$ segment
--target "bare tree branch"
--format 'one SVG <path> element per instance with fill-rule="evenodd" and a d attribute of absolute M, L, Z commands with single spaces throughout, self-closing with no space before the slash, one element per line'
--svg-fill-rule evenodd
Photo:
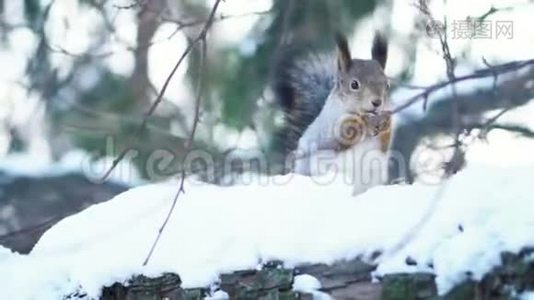
<path fill-rule="evenodd" d="M 459 96 L 455 87 L 456 83 L 461 81 L 492 76 L 494 79 L 490 94 L 495 97 L 499 86 L 497 81 L 499 74 L 517 70 L 534 63 L 534 60 L 509 63 L 497 66 L 491 66 L 484 60 L 487 69 L 483 69 L 466 76 L 460 77 L 455 77 L 455 61 L 450 53 L 445 26 L 444 32 L 437 31 L 442 50 L 443 58 L 446 64 L 447 81 L 433 85 L 409 99 L 402 105 L 396 108 L 393 112 L 398 112 L 420 100 L 424 101 L 423 106 L 426 112 L 427 99 L 430 94 L 442 88 L 450 86 L 453 94 L 448 98 L 434 105 L 443 108 L 446 104 L 447 110 L 433 109 L 431 113 L 435 113 L 443 123 L 439 123 L 429 118 L 428 114 L 421 120 L 411 121 L 415 123 L 423 123 L 424 125 L 407 124 L 405 128 L 412 141 L 410 150 L 403 153 L 407 165 L 403 168 L 409 172 L 410 164 L 410 156 L 420 139 L 413 138 L 417 132 L 425 131 L 427 133 L 442 126 L 448 128 L 442 132 L 454 134 L 453 152 L 452 156 L 444 165 L 443 182 L 420 219 L 399 241 L 386 255 L 391 255 L 396 253 L 418 234 L 436 210 L 449 182 L 449 177 L 461 169 L 465 164 L 465 154 L 464 143 L 460 138 L 462 131 L 472 129 L 478 125 L 484 131 L 497 128 L 514 130 L 528 137 L 531 132 L 528 128 L 513 126 L 506 127 L 495 123 L 497 119 L 516 106 L 513 102 L 505 106 L 498 114 L 481 124 L 465 125 L 462 118 L 470 112 L 466 105 L 475 106 L 475 103 L 465 103 L 469 98 Z M 532 91 L 525 87 L 524 80 L 531 80 L 531 71 L 530 73 L 516 81 L 509 80 L 513 83 L 503 82 L 503 89 L 521 94 L 521 98 L 527 99 Z M 426 4 L 427 0 L 420 0 L 416 6 L 423 15 L 427 16 L 430 20 L 435 22 Z M 479 106 L 486 108 L 492 106 L 485 103 Z M 516 84 L 523 88 L 522 92 L 517 90 Z M 395 147 L 395 139 L 392 151 L 399 152 Z M 397 179 L 393 177 L 390 181 Z M 407 178 L 410 183 L 411 178 Z M 484 111 L 478 111 L 479 114 Z"/>
<path fill-rule="evenodd" d="M 198 123 L 201 97 L 202 93 L 203 77 L 205 65 L 205 60 L 207 48 L 206 35 L 213 22 L 214 15 L 221 0 L 216 0 L 206 23 L 199 35 L 192 42 L 186 50 L 173 70 L 172 75 L 185 56 L 190 53 L 193 47 L 200 43 L 201 48 L 200 61 L 200 69 L 196 92 L 195 107 L 195 113 L 191 132 L 186 144 L 186 154 L 190 151 L 192 146 L 194 137 Z M 180 185 L 165 219 L 158 231 L 155 241 L 153 243 L 145 260 L 143 266 L 147 265 L 151 257 L 170 218 L 178 200 L 180 194 L 184 193 L 184 184 L 186 176 L 186 169 L 182 167 Z M 149 113 L 150 114 L 153 112 L 153 108 Z"/>
<path fill-rule="evenodd" d="M 166 22 L 173 23 L 177 25 L 176 29 L 168 36 L 168 39 L 172 38 L 178 32 L 184 29 L 184 28 L 196 26 L 202 24 L 206 22 L 206 20 L 201 19 L 188 21 L 184 21 L 176 19 L 171 18 L 161 17 L 161 22 Z M 223 21 L 229 19 L 235 18 L 239 18 L 251 16 L 258 15 L 258 16 L 270 13 L 273 10 L 269 9 L 268 10 L 248 12 L 247 13 L 228 15 L 224 15 L 222 14 L 214 17 L 212 22 L 216 22 Z"/>
<path fill-rule="evenodd" d="M 133 9 L 137 7 L 145 5 L 146 0 L 133 0 L 131 4 L 123 5 L 117 5 L 115 4 L 112 6 L 118 9 L 123 10 Z"/>
<path fill-rule="evenodd" d="M 495 74 L 503 74 L 518 71 L 528 66 L 534 65 L 534 59 L 524 60 L 505 63 L 482 69 L 477 70 L 470 74 L 456 77 L 452 80 L 443 81 L 429 86 L 425 88 L 421 87 L 416 88 L 425 90 L 405 100 L 398 102 L 403 103 L 393 109 L 393 113 L 397 113 L 411 106 L 419 101 L 423 100 L 431 94 L 449 86 L 449 85 L 465 81 L 495 76 Z"/>
<path fill-rule="evenodd" d="M 430 137 L 442 134 L 450 134 L 454 133 L 450 123 L 450 118 L 453 108 L 453 101 L 449 95 L 432 102 L 422 118 L 409 118 L 398 124 L 395 129 L 392 142 L 391 150 L 401 155 L 404 159 L 402 167 L 392 163 L 390 171 L 391 181 L 398 181 L 400 177 L 405 177 L 406 182 L 413 182 L 414 174 L 409 170 L 417 157 L 412 157 L 416 148 L 424 137 Z M 460 93 L 462 108 L 462 113 L 467 122 L 465 126 L 468 131 L 470 124 L 480 123 L 480 117 L 486 112 L 495 110 L 512 109 L 528 103 L 534 96 L 534 89 L 530 84 L 534 74 L 534 66 L 529 69 L 518 73 L 498 82 L 497 87 L 500 93 L 496 94 L 492 86 L 485 86 L 470 92 Z M 400 172 L 405 169 L 409 172 Z"/>
<path fill-rule="evenodd" d="M 168 86 L 170 82 L 178 68 L 185 59 L 190 53 L 195 46 L 202 41 L 205 41 L 208 29 L 210 28 L 213 22 L 214 14 L 221 0 L 217 0 L 214 5 L 209 17 L 203 28 L 197 37 L 191 41 L 182 54 L 171 71 L 169 75 L 166 79 L 158 95 L 153 103 L 149 109 L 145 114 L 143 121 L 134 134 L 131 139 L 126 148 L 113 160 L 112 165 L 104 175 L 102 180 L 106 180 L 119 163 L 124 157 L 127 153 L 129 149 L 134 143 L 145 129 L 148 119 L 154 112 L 157 107 L 161 102 Z"/>
<path fill-rule="evenodd" d="M 499 129 L 520 134 L 521 136 L 530 138 L 534 138 L 534 130 L 528 128 L 523 126 L 510 124 L 493 124 L 489 126 L 488 130 Z"/>
<path fill-rule="evenodd" d="M 495 129 L 505 130 L 505 131 L 518 134 L 523 137 L 530 138 L 534 138 L 534 130 L 522 125 L 516 124 L 501 124 L 497 123 L 489 124 L 472 123 L 467 126 L 474 128 L 479 128 L 482 132 L 479 134 L 484 137 L 491 131 Z"/>

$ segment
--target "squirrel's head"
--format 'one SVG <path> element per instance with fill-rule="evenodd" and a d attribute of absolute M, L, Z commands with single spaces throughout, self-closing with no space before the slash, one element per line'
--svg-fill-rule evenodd
<path fill-rule="evenodd" d="M 336 37 L 337 43 L 337 70 L 336 83 L 333 91 L 338 99 L 342 101 L 348 112 L 352 113 L 373 112 L 381 112 L 386 106 L 389 83 L 388 79 L 384 72 L 387 58 L 387 41 L 379 34 L 375 35 L 373 43 L 371 60 L 352 59 L 346 38 L 339 33 Z"/>

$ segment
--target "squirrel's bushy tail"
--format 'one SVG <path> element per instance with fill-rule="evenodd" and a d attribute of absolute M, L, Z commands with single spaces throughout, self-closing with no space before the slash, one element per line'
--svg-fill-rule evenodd
<path fill-rule="evenodd" d="M 285 117 L 285 124 L 278 136 L 278 144 L 283 147 L 284 153 L 294 150 L 298 144 L 298 141 L 306 129 L 314 120 L 320 112 L 326 100 L 334 85 L 335 67 L 335 57 L 331 55 L 314 53 L 290 52 L 282 53 L 274 68 L 274 76 L 272 85 L 276 100 L 284 113 Z"/>

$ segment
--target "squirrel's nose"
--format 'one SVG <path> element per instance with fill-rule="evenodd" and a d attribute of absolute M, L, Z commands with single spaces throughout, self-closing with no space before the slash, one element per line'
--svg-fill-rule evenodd
<path fill-rule="evenodd" d="M 371 101 L 371 103 L 374 107 L 378 107 L 382 104 L 382 100 L 380 99 L 375 99 Z"/>

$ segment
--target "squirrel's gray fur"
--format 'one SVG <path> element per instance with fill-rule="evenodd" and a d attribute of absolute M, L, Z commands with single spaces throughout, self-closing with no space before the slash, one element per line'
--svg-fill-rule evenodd
<path fill-rule="evenodd" d="M 333 91 L 339 76 L 339 56 L 348 55 L 349 65 L 351 60 L 350 55 L 347 42 L 343 36 L 338 34 L 336 40 L 338 50 L 337 59 L 335 53 L 315 53 L 311 51 L 303 54 L 302 51 L 287 51 L 282 54 L 275 66 L 273 88 L 277 101 L 285 115 L 285 126 L 278 136 L 286 154 L 295 149 L 301 136 L 308 127 L 320 113 L 328 97 Z M 371 52 L 374 60 L 352 60 L 356 64 L 362 68 L 360 72 L 382 72 L 377 75 L 385 78 L 382 70 L 385 66 L 387 55 L 387 41 L 380 34 L 376 34 Z M 381 68 L 375 66 L 377 61 Z M 374 73 L 368 76 L 376 76 Z"/>
<path fill-rule="evenodd" d="M 284 113 L 285 119 L 285 124 L 279 137 L 286 153 L 296 148 L 299 139 L 302 135 L 305 129 L 310 125 L 320 112 L 326 100 L 334 85 L 335 75 L 335 56 L 327 54 L 309 53 L 296 59 L 293 55 L 284 56 L 284 60 L 277 65 L 277 71 L 274 83 L 274 88 L 275 96 Z"/>

